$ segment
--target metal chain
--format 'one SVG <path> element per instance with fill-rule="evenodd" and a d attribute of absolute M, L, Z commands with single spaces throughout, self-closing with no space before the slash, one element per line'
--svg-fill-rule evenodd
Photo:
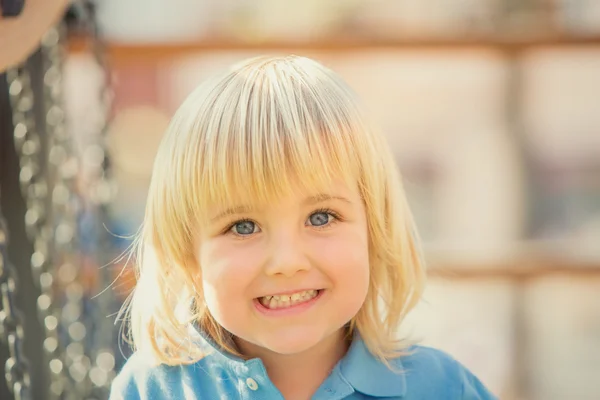
<path fill-rule="evenodd" d="M 81 186 L 79 192 L 88 196 L 79 196 L 73 179 L 63 177 L 63 182 L 71 196 L 71 204 L 77 204 L 81 214 L 90 214 L 95 224 L 95 250 L 93 257 L 96 263 L 97 271 L 89 271 L 99 278 L 95 287 L 100 293 L 111 285 L 110 271 L 104 267 L 112 261 L 110 254 L 109 234 L 104 223 L 108 218 L 108 207 L 115 196 L 116 186 L 110 175 L 110 165 L 106 142 L 106 134 L 112 102 L 112 93 L 110 83 L 110 76 L 98 36 L 98 31 L 92 2 L 80 1 L 72 5 L 81 12 L 80 19 L 91 40 L 93 57 L 103 74 L 104 80 L 99 93 L 99 113 L 89 120 L 92 135 L 91 140 L 83 144 L 81 153 L 74 152 L 72 136 L 67 133 L 62 112 L 62 127 L 52 123 L 48 128 L 49 137 L 58 139 L 62 136 L 51 133 L 57 129 L 65 134 L 65 140 L 54 144 L 62 147 L 61 153 L 70 154 L 74 166 L 79 155 L 87 168 L 79 168 Z M 80 277 L 74 277 L 70 282 L 66 282 L 67 303 L 63 312 L 64 321 L 68 326 L 71 342 L 67 347 L 67 359 L 71 376 L 77 382 L 76 390 L 80 398 L 97 398 L 102 399 L 108 397 L 110 383 L 115 375 L 114 369 L 115 363 L 113 348 L 114 328 L 109 318 L 116 300 L 107 293 L 91 299 L 85 297 Z M 64 49 L 59 35 L 54 39 L 42 41 L 42 53 L 47 56 L 49 69 L 46 75 L 54 78 L 44 79 L 48 110 L 59 111 L 63 101 L 60 93 L 62 64 Z M 70 215 L 65 221 L 71 221 L 67 225 L 77 228 L 75 215 Z M 86 301 L 89 302 L 87 318 L 81 318 Z M 69 264 L 63 264 L 59 269 L 59 276 L 63 268 L 70 268 Z M 78 270 L 78 276 L 84 266 L 80 262 Z M 78 295 L 69 297 L 74 288 Z M 76 241 L 71 240 L 69 245 L 74 246 Z M 55 209 L 61 209 L 60 205 L 54 204 Z M 72 249 L 62 248 L 65 253 Z"/>
<path fill-rule="evenodd" d="M 45 167 L 46 161 L 44 157 L 40 132 L 36 128 L 34 110 L 34 95 L 31 85 L 31 77 L 26 65 L 7 71 L 9 94 L 13 115 L 15 146 L 20 159 L 20 184 L 26 203 L 25 226 L 28 236 L 33 243 L 34 251 L 31 258 L 31 266 L 34 278 L 39 282 L 41 293 L 37 301 L 38 309 L 45 331 L 44 349 L 47 353 L 51 376 L 50 392 L 51 398 L 60 399 L 64 393 L 69 393 L 70 385 L 64 371 L 63 353 L 59 339 L 59 317 L 56 307 L 53 307 L 54 299 L 53 286 L 54 282 L 53 259 L 53 230 L 49 194 L 51 183 Z"/>
<path fill-rule="evenodd" d="M 41 292 L 37 303 L 46 333 L 44 348 L 49 356 L 49 365 L 52 376 L 49 395 L 54 399 L 106 398 L 114 372 L 115 361 L 112 349 L 113 330 L 108 318 L 113 298 L 107 295 L 98 304 L 96 326 L 84 317 L 84 291 L 80 277 L 82 266 L 77 240 L 78 219 L 84 203 L 77 186 L 80 175 L 79 153 L 75 151 L 73 140 L 66 126 L 62 95 L 62 61 L 64 57 L 61 36 L 64 31 L 61 26 L 50 30 L 42 40 L 41 51 L 44 62 L 43 88 L 47 153 L 43 149 L 41 137 L 35 126 L 34 99 L 30 76 L 25 65 L 7 72 L 10 96 L 13 113 L 15 143 L 21 166 L 20 180 L 27 206 L 26 219 L 26 230 L 35 247 L 31 263 L 35 278 L 39 279 Z M 109 175 L 109 162 L 105 136 L 112 97 L 108 77 L 108 73 L 96 35 L 97 29 L 93 15 L 89 15 L 86 23 L 91 32 L 94 59 L 105 74 L 106 79 L 101 91 L 101 115 L 97 122 L 95 139 L 82 150 L 84 159 L 97 161 L 89 179 L 82 179 L 90 184 L 85 188 L 94 207 L 97 225 L 102 228 L 107 215 L 107 208 L 115 194 L 115 184 Z M 103 266 L 107 256 L 108 237 L 105 229 L 99 229 L 96 253 Z M 111 281 L 107 268 L 100 268 L 100 287 L 107 288 Z M 24 388 L 28 377 L 24 374 L 9 379 Z M 63 312 L 59 313 L 60 301 L 64 300 Z M 98 331 L 92 340 L 92 328 Z M 15 365 L 24 365 L 18 357 Z"/>
<path fill-rule="evenodd" d="M 76 232 L 83 202 L 77 187 L 80 171 L 79 154 L 75 151 L 73 140 L 66 126 L 62 95 L 62 61 L 64 57 L 61 36 L 64 31 L 61 26 L 50 30 L 42 40 L 41 51 L 43 61 L 43 100 L 47 149 L 43 149 L 42 138 L 35 125 L 34 105 L 35 100 L 31 85 L 31 78 L 25 65 L 7 72 L 10 98 L 13 111 L 15 145 L 20 158 L 20 180 L 27 206 L 26 219 L 26 230 L 34 245 L 31 267 L 40 284 L 41 294 L 38 300 L 38 306 L 46 332 L 44 347 L 49 356 L 49 365 L 52 376 L 49 395 L 55 399 L 105 398 L 114 373 L 114 358 L 112 348 L 112 327 L 108 320 L 110 301 L 99 301 L 98 313 L 104 317 L 104 321 L 97 321 L 98 332 L 93 343 L 90 335 L 93 325 L 84 318 L 84 291 L 80 275 L 82 267 Z M 86 188 L 102 227 L 107 214 L 107 208 L 115 193 L 115 185 L 109 177 L 109 164 L 105 141 L 106 127 L 112 98 L 108 78 L 101 90 L 101 116 L 97 122 L 95 140 L 83 149 L 83 157 L 97 161 Z M 24 361 L 15 345 L 10 351 L 17 356 L 10 367 L 11 375 L 8 381 L 20 392 L 30 384 L 27 374 Z M 13 300 L 5 301 L 4 311 L 11 317 L 5 319 L 6 329 L 16 333 L 10 335 L 11 343 L 19 343 L 23 332 L 18 327 Z M 97 29 L 93 15 L 88 14 L 87 27 L 91 32 L 94 58 L 103 71 L 107 71 L 97 39 Z M 3 293 L 12 294 L 15 284 L 6 269 L 2 269 L 1 280 Z M 96 255 L 106 255 L 107 233 L 104 229 L 100 235 Z M 101 267 L 100 287 L 105 288 L 110 282 L 108 271 Z M 59 313 L 60 301 L 64 300 L 63 312 Z M 79 2 L 91 10 L 90 2 Z"/>
<path fill-rule="evenodd" d="M 78 187 L 78 180 L 80 176 L 80 164 L 79 155 L 75 148 L 74 138 L 67 126 L 64 107 L 63 90 L 63 60 L 65 56 L 64 41 L 65 27 L 60 25 L 49 30 L 42 40 L 41 49 L 44 62 L 44 82 L 43 89 L 46 114 L 46 129 L 50 143 L 49 158 L 50 169 L 54 179 L 54 188 L 52 194 L 52 206 L 56 223 L 54 244 L 57 255 L 58 286 L 64 290 L 64 303 L 60 322 L 65 331 L 66 351 L 66 362 L 70 377 L 75 382 L 73 390 L 76 399 L 85 399 L 91 392 L 90 372 L 92 365 L 90 355 L 92 325 L 85 311 L 86 299 L 83 280 L 84 267 L 79 238 L 77 231 L 83 205 L 83 200 Z"/>
<path fill-rule="evenodd" d="M 84 178 L 87 183 L 86 192 L 91 202 L 90 206 L 95 224 L 95 241 L 94 258 L 99 266 L 97 287 L 101 293 L 94 298 L 95 330 L 93 345 L 90 350 L 93 365 L 90 371 L 90 378 L 94 385 L 91 395 L 96 398 L 107 398 L 110 384 L 115 375 L 114 338 L 114 326 L 108 317 L 118 308 L 115 297 L 104 291 L 109 288 L 112 282 L 110 271 L 107 267 L 113 260 L 110 242 L 110 235 L 105 226 L 105 221 L 109 220 L 108 209 L 116 194 L 116 185 L 111 176 L 111 166 L 106 138 L 112 107 L 113 96 L 110 70 L 107 63 L 95 15 L 95 4 L 90 0 L 76 2 L 74 6 L 79 15 L 80 25 L 91 45 L 91 55 L 102 74 L 103 81 L 100 87 L 97 100 L 98 110 L 90 119 L 90 140 L 84 144 L 82 153 L 87 166 L 88 175 Z"/>
<path fill-rule="evenodd" d="M 7 252 L 8 240 L 8 230 L 0 209 L 0 296 L 2 303 L 2 309 L 0 312 L 0 338 L 5 339 L 7 345 L 9 350 L 9 357 L 5 364 L 5 376 L 8 387 L 12 391 L 15 400 L 31 400 L 30 383 L 30 378 L 28 372 L 28 362 L 22 350 L 24 335 L 23 325 L 22 321 L 21 314 L 16 303 L 16 271 L 9 261 Z"/>

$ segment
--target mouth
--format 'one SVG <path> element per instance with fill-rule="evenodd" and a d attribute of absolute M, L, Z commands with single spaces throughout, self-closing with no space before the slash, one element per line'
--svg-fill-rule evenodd
<path fill-rule="evenodd" d="M 272 295 L 260 297 L 257 299 L 260 304 L 267 309 L 272 310 L 291 308 L 309 302 L 322 294 L 323 288 L 318 290 L 307 290 L 281 295 Z"/>

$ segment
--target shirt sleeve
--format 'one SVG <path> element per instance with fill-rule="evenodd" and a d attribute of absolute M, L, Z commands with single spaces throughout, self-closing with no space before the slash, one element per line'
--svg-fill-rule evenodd
<path fill-rule="evenodd" d="M 134 379 L 132 377 L 125 374 L 121 373 L 114 379 L 111 385 L 110 395 L 108 400 L 141 400 L 140 394 Z"/>
<path fill-rule="evenodd" d="M 148 369 L 138 353 L 135 353 L 129 357 L 117 375 L 112 382 L 108 400 L 142 400 L 142 395 L 140 392 L 139 384 L 140 380 L 143 382 L 147 375 L 147 371 Z"/>

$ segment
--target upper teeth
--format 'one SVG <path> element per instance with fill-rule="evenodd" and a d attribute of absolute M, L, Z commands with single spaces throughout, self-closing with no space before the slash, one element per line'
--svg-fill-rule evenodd
<path fill-rule="evenodd" d="M 308 290 L 304 291 L 286 295 L 263 296 L 259 300 L 265 307 L 272 308 L 279 308 L 288 307 L 295 304 L 310 300 L 316 296 L 318 292 L 317 290 Z"/>

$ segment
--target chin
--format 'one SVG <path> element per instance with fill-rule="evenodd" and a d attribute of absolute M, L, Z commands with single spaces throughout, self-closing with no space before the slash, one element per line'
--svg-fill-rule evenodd
<path fill-rule="evenodd" d="M 307 351 L 321 343 L 329 336 L 328 332 L 316 331 L 313 326 L 308 329 L 298 329 L 298 328 L 280 331 L 276 334 L 261 338 L 259 345 L 275 353 L 283 355 L 289 355 L 301 353 Z"/>
<path fill-rule="evenodd" d="M 289 355 L 302 353 L 312 348 L 317 345 L 320 341 L 316 340 L 312 340 L 305 338 L 300 338 L 297 340 L 288 340 L 284 341 L 280 340 L 274 341 L 270 341 L 263 346 L 273 352 L 278 354 L 285 355 Z"/>

